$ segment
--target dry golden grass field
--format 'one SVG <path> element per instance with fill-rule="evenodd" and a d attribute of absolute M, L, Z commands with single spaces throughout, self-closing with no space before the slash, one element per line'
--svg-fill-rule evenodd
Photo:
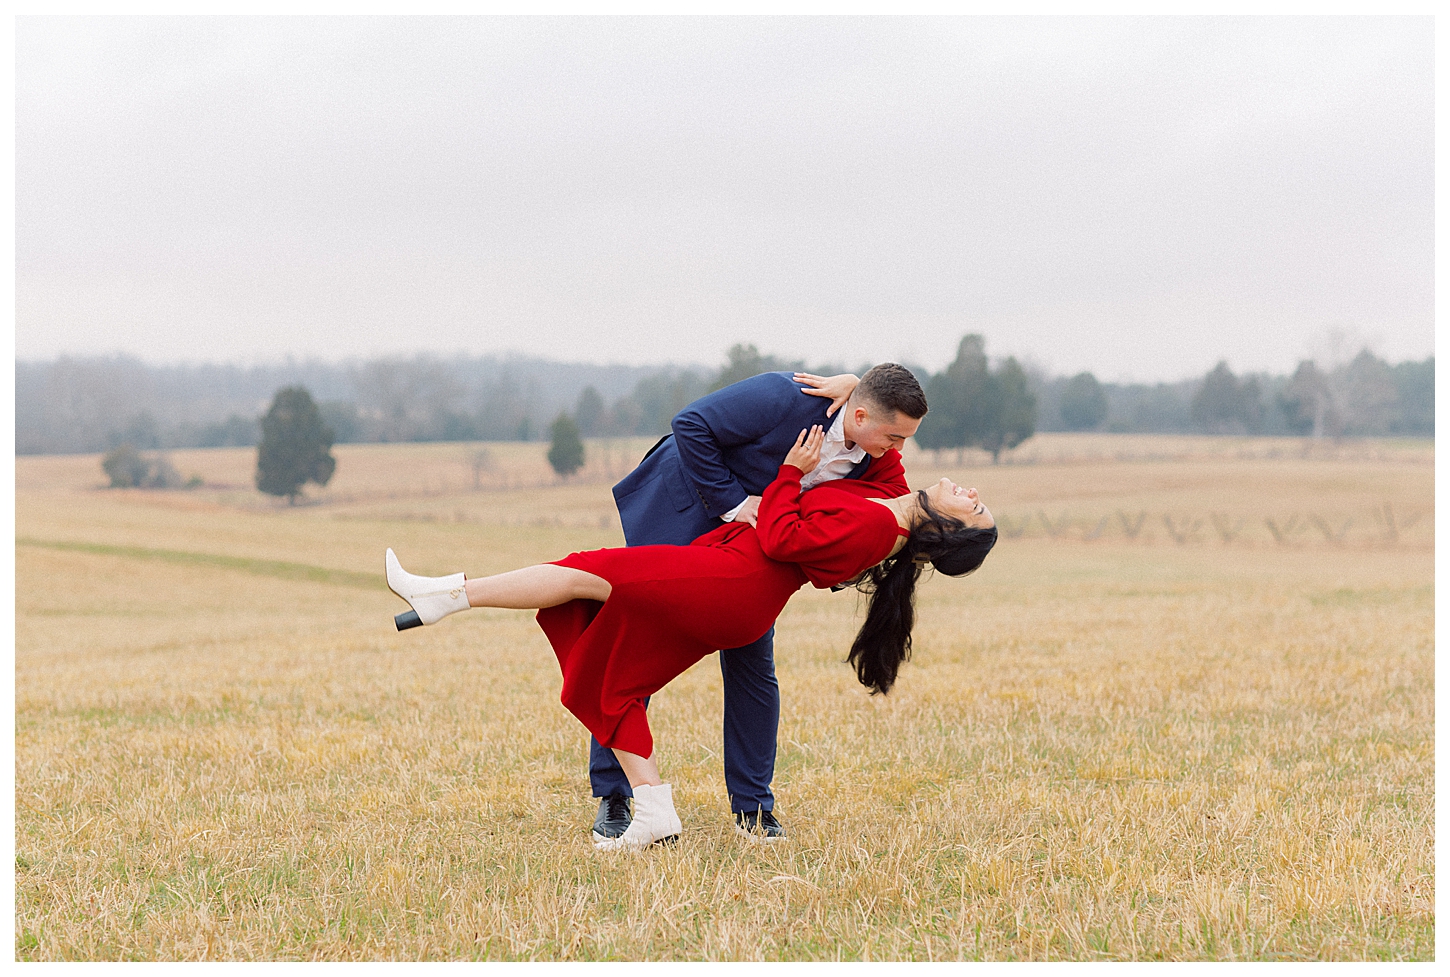
<path fill-rule="evenodd" d="M 251 450 L 175 452 L 173 464 L 207 483 L 194 491 L 106 490 L 97 457 L 17 458 L 16 786 L 16 955 L 23 959 L 1433 959 L 1433 445 L 1419 441 L 1307 445 L 1295 440 L 1040 435 L 997 468 L 975 455 L 907 455 L 916 484 L 945 473 L 977 486 L 1004 528 L 998 548 L 975 577 L 925 582 L 914 656 L 890 697 L 869 698 L 841 662 L 858 619 L 854 595 L 803 591 L 783 614 L 776 643 L 783 707 L 775 789 L 789 840 L 759 847 L 733 834 L 720 770 L 720 674 L 712 656 L 657 696 L 650 711 L 687 833 L 677 847 L 606 857 L 592 850 L 584 732 L 558 703 L 558 666 L 528 612 L 478 610 L 400 635 L 380 568 L 389 544 L 415 572 L 493 572 L 622 540 L 608 489 L 649 443 L 590 444 L 590 466 L 569 485 L 554 483 L 539 444 L 340 446 L 334 483 L 292 508 L 252 491 Z"/>

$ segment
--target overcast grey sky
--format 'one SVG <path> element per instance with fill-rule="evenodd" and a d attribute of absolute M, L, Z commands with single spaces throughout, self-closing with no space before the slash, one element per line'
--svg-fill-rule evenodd
<path fill-rule="evenodd" d="M 718 363 L 734 341 L 814 362 L 901 359 L 940 369 L 967 331 L 984 333 L 989 354 L 1024 356 L 1058 374 L 1090 369 L 1104 379 L 1182 379 L 1226 359 L 1235 370 L 1290 371 L 1334 326 L 1357 332 L 1393 361 L 1433 353 L 1433 22 L 1428 18 L 474 19 L 466 18 L 21 18 L 16 25 L 16 355 L 23 360 L 124 351 L 154 363 L 507 352 L 603 363 Z"/>

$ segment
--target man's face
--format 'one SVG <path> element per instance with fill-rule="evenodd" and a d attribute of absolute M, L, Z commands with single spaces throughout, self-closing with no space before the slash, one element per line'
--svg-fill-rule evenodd
<path fill-rule="evenodd" d="M 870 403 L 848 404 L 843 408 L 848 411 L 844 424 L 844 432 L 846 439 L 860 446 L 873 458 L 879 458 L 892 448 L 901 450 L 906 439 L 916 433 L 921 421 L 893 411 L 888 412 Z"/>

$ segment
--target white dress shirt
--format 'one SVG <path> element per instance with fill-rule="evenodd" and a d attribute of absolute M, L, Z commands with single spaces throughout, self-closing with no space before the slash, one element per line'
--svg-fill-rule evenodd
<path fill-rule="evenodd" d="M 866 457 L 866 451 L 859 444 L 847 451 L 844 430 L 844 419 L 845 413 L 844 408 L 838 411 L 834 422 L 826 433 L 821 449 L 819 462 L 813 470 L 802 477 L 801 483 L 803 491 L 824 482 L 845 477 L 858 464 Z M 741 503 L 721 516 L 723 522 L 731 522 L 745 502 Z"/>

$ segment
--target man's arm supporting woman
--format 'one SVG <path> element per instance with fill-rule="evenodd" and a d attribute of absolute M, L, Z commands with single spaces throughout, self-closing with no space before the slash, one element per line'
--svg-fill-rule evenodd
<path fill-rule="evenodd" d="M 689 480 L 708 514 L 717 519 L 741 504 L 751 494 L 725 463 L 723 450 L 760 442 L 789 422 L 799 404 L 800 387 L 780 373 L 767 373 L 738 382 L 699 399 L 680 412 L 672 421 L 676 447 Z M 787 436 L 793 437 L 796 432 L 792 429 Z"/>

